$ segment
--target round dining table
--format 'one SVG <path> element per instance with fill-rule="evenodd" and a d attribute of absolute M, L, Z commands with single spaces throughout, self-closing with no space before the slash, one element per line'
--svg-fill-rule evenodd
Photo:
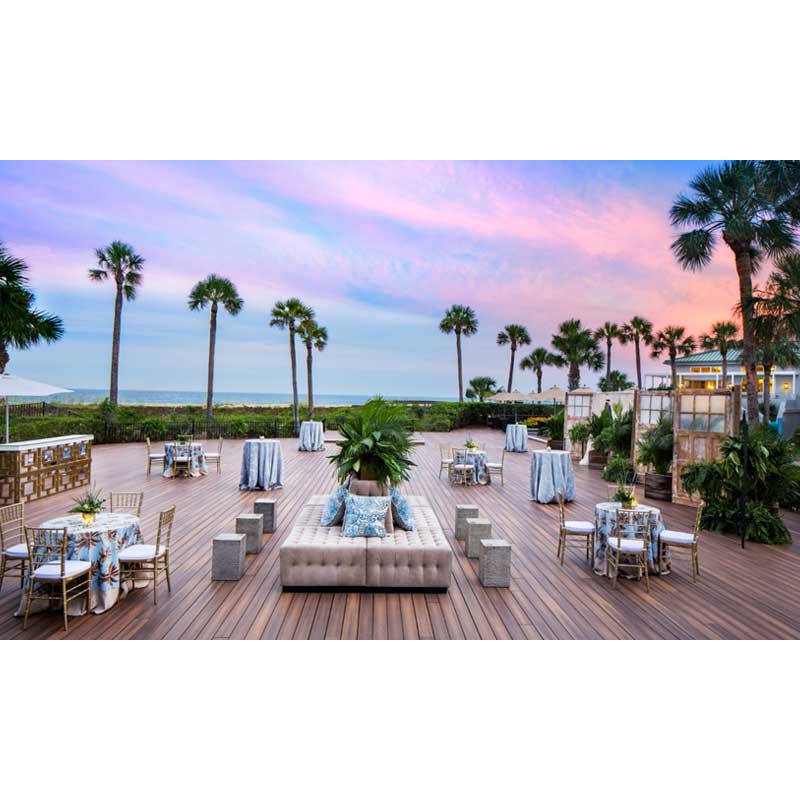
<path fill-rule="evenodd" d="M 191 477 L 197 477 L 201 475 L 207 475 L 207 470 L 204 446 L 199 443 L 173 443 L 164 444 L 165 457 L 164 462 L 163 477 L 171 478 L 180 473 L 175 464 L 180 460 L 188 465 L 185 474 Z"/>
<path fill-rule="evenodd" d="M 602 502 L 595 505 L 595 545 L 593 557 L 593 569 L 596 574 L 605 575 L 606 569 L 606 554 L 608 537 L 615 534 L 617 512 L 623 508 L 620 502 Z M 653 506 L 640 504 L 631 511 L 651 513 L 650 545 L 648 555 L 648 570 L 650 574 L 668 574 L 670 566 L 669 549 L 665 547 L 663 563 L 664 570 L 660 573 L 658 552 L 660 535 L 664 528 L 661 510 Z M 626 538 L 630 538 L 635 534 L 630 530 L 624 531 Z"/>
<path fill-rule="evenodd" d="M 531 457 L 531 489 L 532 499 L 536 502 L 545 504 L 558 502 L 559 492 L 563 495 L 565 501 L 570 502 L 576 498 L 576 487 L 573 466 L 569 451 L 544 449 L 546 450 L 533 450 Z"/>
<path fill-rule="evenodd" d="M 92 582 L 90 590 L 90 608 L 97 614 L 102 613 L 113 607 L 128 587 L 119 586 L 119 552 L 126 547 L 144 542 L 139 517 L 121 513 L 99 513 L 94 522 L 86 524 L 80 514 L 70 514 L 50 519 L 40 523 L 35 527 L 51 529 L 66 529 L 68 539 L 66 555 L 67 560 L 92 561 Z M 67 611 L 72 616 L 85 614 L 85 597 L 79 597 L 69 603 Z M 48 608 L 47 600 L 37 601 L 35 592 L 30 613 Z M 16 615 L 23 616 L 27 595 L 28 579 L 26 578 L 20 606 Z M 136 587 L 147 584 L 136 580 Z"/>
<path fill-rule="evenodd" d="M 325 450 L 323 423 L 320 421 L 303 421 L 300 426 L 299 435 L 299 443 L 298 450 L 306 452 L 316 452 Z"/>
<path fill-rule="evenodd" d="M 284 472 L 284 463 L 281 442 L 276 439 L 260 439 L 245 439 L 243 450 L 239 489 L 243 491 L 266 490 L 279 489 L 283 488 Z"/>

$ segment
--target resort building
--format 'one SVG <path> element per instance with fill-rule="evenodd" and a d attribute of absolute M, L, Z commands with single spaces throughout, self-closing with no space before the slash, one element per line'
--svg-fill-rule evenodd
<path fill-rule="evenodd" d="M 694 353 L 676 360 L 678 385 L 684 388 L 714 389 L 722 386 L 722 360 L 718 350 Z M 772 371 L 770 389 L 773 398 L 777 400 L 795 397 L 800 386 L 800 367 L 792 367 L 776 366 Z M 728 385 L 741 386 L 745 385 L 745 373 L 742 360 L 742 350 L 734 348 L 729 350 L 727 358 Z M 662 385 L 670 385 L 671 373 L 645 375 L 647 388 L 655 388 Z M 758 365 L 758 390 L 763 391 L 763 367 Z"/>

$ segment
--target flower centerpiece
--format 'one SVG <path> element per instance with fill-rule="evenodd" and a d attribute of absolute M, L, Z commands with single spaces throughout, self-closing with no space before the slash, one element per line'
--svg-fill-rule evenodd
<path fill-rule="evenodd" d="M 622 476 L 618 481 L 616 490 L 611 501 L 620 503 L 624 509 L 633 509 L 637 507 L 638 503 L 635 493 L 633 484 L 627 484 Z"/>
<path fill-rule="evenodd" d="M 176 439 L 177 443 L 182 444 L 187 444 L 189 440 L 189 438 L 188 434 L 183 433 L 185 434 L 181 434 L 177 435 Z"/>
<path fill-rule="evenodd" d="M 465 443 L 465 448 L 471 452 L 475 452 L 478 448 L 476 443 L 470 438 L 468 438 Z"/>
<path fill-rule="evenodd" d="M 74 497 L 75 505 L 70 511 L 73 513 L 80 513 L 84 524 L 90 524 L 95 522 L 97 514 L 102 511 L 105 506 L 105 501 L 101 495 L 101 491 L 96 489 L 92 484 L 92 488 L 83 495 Z"/>

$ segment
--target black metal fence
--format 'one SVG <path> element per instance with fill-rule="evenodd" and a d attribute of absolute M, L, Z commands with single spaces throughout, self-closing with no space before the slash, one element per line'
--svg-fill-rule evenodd
<path fill-rule="evenodd" d="M 186 436 L 194 439 L 241 438 L 256 438 L 262 436 L 270 438 L 290 438 L 298 435 L 298 427 L 291 421 L 255 419 L 251 420 L 238 420 L 228 423 L 213 423 L 209 426 L 204 420 L 187 420 L 178 423 L 151 419 L 143 422 L 129 423 L 104 423 L 94 426 L 93 432 L 96 443 L 115 443 L 142 442 L 149 438 L 154 441 L 174 440 Z"/>

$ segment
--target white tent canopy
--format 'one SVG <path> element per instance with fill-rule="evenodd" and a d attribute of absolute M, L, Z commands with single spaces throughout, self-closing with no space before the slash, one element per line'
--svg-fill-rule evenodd
<path fill-rule="evenodd" d="M 510 392 L 499 392 L 487 398 L 488 401 L 497 402 L 531 402 L 531 399 L 534 395 L 527 393 L 523 393 L 516 390 Z"/>
<path fill-rule="evenodd" d="M 559 403 L 563 404 L 565 397 L 565 391 L 554 386 L 549 389 L 545 390 L 540 393 L 525 393 L 515 390 L 511 392 L 500 392 L 487 398 L 489 401 L 506 403 L 511 402 L 538 403 L 536 402 Z"/>
<path fill-rule="evenodd" d="M 42 383 L 6 373 L 2 373 L 0 377 L 0 395 L 5 401 L 5 442 L 9 443 L 9 415 L 8 402 L 10 397 L 41 397 L 71 392 L 71 390 Z"/>

